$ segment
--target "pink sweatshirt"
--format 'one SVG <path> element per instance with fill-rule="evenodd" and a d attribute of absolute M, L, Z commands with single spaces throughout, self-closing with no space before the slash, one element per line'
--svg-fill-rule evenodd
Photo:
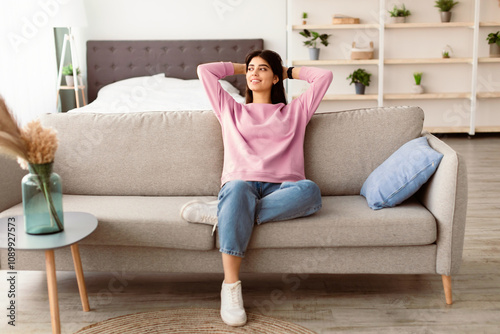
<path fill-rule="evenodd" d="M 332 80 L 332 71 L 308 67 L 301 67 L 300 78 L 310 83 L 308 90 L 288 104 L 241 104 L 235 101 L 221 86 L 218 80 L 235 73 L 232 63 L 219 62 L 198 65 L 198 75 L 205 89 L 216 116 L 221 124 L 224 147 L 224 160 L 223 171 L 221 180 L 222 184 L 232 180 L 256 181 L 278 183 L 289 181 L 293 182 L 305 179 L 303 146 L 306 126 L 322 100 Z"/>

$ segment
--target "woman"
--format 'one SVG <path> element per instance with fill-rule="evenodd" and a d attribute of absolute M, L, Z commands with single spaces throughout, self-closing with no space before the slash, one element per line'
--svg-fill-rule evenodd
<path fill-rule="evenodd" d="M 246 315 L 243 304 L 239 271 L 254 225 L 268 222 L 284 220 L 311 215 L 321 208 L 321 197 L 319 188 L 314 182 L 305 179 L 303 149 L 306 126 L 320 103 L 332 80 L 332 72 L 315 68 L 283 67 L 280 55 L 270 50 L 259 50 L 247 55 L 245 64 L 224 62 L 203 64 L 198 67 L 198 75 L 203 84 L 216 116 L 221 124 L 224 146 L 224 163 L 218 202 L 205 203 L 198 201 L 187 203 L 181 211 L 181 216 L 189 222 L 210 223 L 218 225 L 220 246 L 224 271 L 224 279 L 221 292 L 221 316 L 226 325 L 239 326 L 246 324 Z M 237 103 L 221 86 L 218 80 L 233 74 L 245 74 L 247 83 L 246 104 Z M 311 84 L 307 91 L 287 105 L 283 82 L 284 78 L 305 80 Z"/>

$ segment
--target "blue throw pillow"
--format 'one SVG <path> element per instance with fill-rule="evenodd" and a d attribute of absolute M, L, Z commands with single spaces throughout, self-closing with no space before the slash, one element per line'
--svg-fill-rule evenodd
<path fill-rule="evenodd" d="M 375 210 L 398 205 L 413 195 L 433 174 L 436 170 L 443 156 L 444 155 L 432 149 L 428 144 L 426 137 L 420 137 L 406 143 L 402 146 L 370 174 L 362 186 L 361 193 L 367 200 L 369 207 Z"/>

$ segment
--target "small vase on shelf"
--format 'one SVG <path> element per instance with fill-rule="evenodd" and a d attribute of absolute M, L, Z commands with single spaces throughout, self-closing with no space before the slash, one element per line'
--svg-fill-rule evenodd
<path fill-rule="evenodd" d="M 418 84 L 420 85 L 414 84 L 411 89 L 411 92 L 414 94 L 420 94 L 424 93 L 424 89 L 422 85 Z"/>
<path fill-rule="evenodd" d="M 486 39 L 488 43 L 490 48 L 489 57 L 500 57 L 500 31 L 495 32 L 497 33 L 489 33 Z"/>
<path fill-rule="evenodd" d="M 365 90 L 366 86 L 364 84 L 360 83 L 356 82 L 358 83 L 355 83 L 355 91 L 357 95 L 363 95 L 365 94 Z"/>
<path fill-rule="evenodd" d="M 404 23 L 406 22 L 406 18 L 404 17 L 391 17 L 390 16 L 388 24 L 389 23 Z"/>
<path fill-rule="evenodd" d="M 52 172 L 53 162 L 44 164 L 29 164 L 29 173 L 22 180 L 22 196 L 24 215 L 25 231 L 29 234 L 50 234 L 60 232 L 64 230 L 64 224 L 62 202 L 62 185 L 60 176 Z"/>
<path fill-rule="evenodd" d="M 74 77 L 71 75 L 67 75 L 65 76 L 66 84 L 69 87 L 74 87 Z"/>
<path fill-rule="evenodd" d="M 494 43 L 495 44 L 490 44 L 490 48 L 489 57 L 500 57 L 500 46 L 498 44 Z"/>
<path fill-rule="evenodd" d="M 309 52 L 310 60 L 319 60 L 320 49 L 318 48 L 309 48 Z"/>
<path fill-rule="evenodd" d="M 78 74 L 76 82 L 73 75 L 67 75 L 65 76 L 66 84 L 69 87 L 74 87 L 77 81 L 78 83 L 78 85 L 82 86 L 83 84 L 82 78 L 80 74 L 79 76 Z"/>
<path fill-rule="evenodd" d="M 440 12 L 441 22 L 443 23 L 447 23 L 451 21 L 452 12 L 450 11 L 442 11 L 444 12 Z"/>

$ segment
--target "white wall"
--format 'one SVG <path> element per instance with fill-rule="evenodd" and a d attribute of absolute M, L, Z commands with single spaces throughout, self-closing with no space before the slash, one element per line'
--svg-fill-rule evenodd
<path fill-rule="evenodd" d="M 85 0 L 88 22 L 88 26 L 77 31 L 79 43 L 80 59 L 85 60 L 85 40 L 104 39 L 218 39 L 263 38 L 265 48 L 272 49 L 278 52 L 284 60 L 286 56 L 286 0 L 181 0 Z"/>

